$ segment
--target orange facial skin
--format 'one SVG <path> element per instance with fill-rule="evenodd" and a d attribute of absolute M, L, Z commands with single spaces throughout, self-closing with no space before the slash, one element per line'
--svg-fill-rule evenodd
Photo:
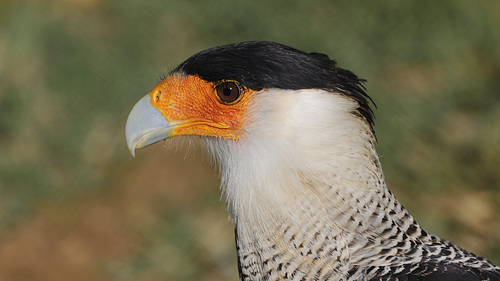
<path fill-rule="evenodd" d="M 253 91 L 242 87 L 241 95 L 237 100 L 229 104 L 222 102 L 218 97 L 216 91 L 217 82 L 208 82 L 196 76 L 177 74 L 168 77 L 161 82 L 150 92 L 151 104 L 160 111 L 166 120 L 175 127 L 171 130 L 170 136 L 186 135 L 198 135 L 218 137 L 230 139 L 238 141 L 242 135 L 243 123 L 247 115 L 247 110 Z"/>

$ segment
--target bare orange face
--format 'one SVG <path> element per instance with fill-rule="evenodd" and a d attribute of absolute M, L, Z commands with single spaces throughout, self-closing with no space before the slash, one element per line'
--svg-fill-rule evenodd
<path fill-rule="evenodd" d="M 175 74 L 161 81 L 150 93 L 151 104 L 161 113 L 166 120 L 174 126 L 169 136 L 186 135 L 200 135 L 226 138 L 235 140 L 239 140 L 241 136 L 243 123 L 248 114 L 247 110 L 253 91 L 244 87 L 233 81 L 208 82 L 196 76 L 179 74 Z"/>

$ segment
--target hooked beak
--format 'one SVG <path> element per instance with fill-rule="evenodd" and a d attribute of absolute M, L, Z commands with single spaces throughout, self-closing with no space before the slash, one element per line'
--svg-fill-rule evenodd
<path fill-rule="evenodd" d="M 125 133 L 127 145 L 131 154 L 135 157 L 135 149 L 142 148 L 162 140 L 168 138 L 171 130 L 175 126 L 169 123 L 164 117 L 151 103 L 151 98 L 149 94 L 139 100 L 132 109 L 128 117 L 126 124 Z"/>

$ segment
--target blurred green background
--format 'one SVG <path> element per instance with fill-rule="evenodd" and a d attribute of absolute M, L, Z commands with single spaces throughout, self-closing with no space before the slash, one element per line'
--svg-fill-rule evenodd
<path fill-rule="evenodd" d="M 268 1 L 65 0 L 1 0 L 0 5 L 0 280 L 237 280 L 237 272 L 232 225 L 228 222 L 224 203 L 219 201 L 218 178 L 200 148 L 181 143 L 166 147 L 161 143 L 137 152 L 137 158 L 130 157 L 124 138 L 124 126 L 128 112 L 138 99 L 155 86 L 160 77 L 195 52 L 218 45 L 247 40 L 272 40 L 305 50 L 325 53 L 367 80 L 367 90 L 376 103 L 378 149 L 390 189 L 426 229 L 500 264 L 500 2 L 455 0 L 437 1 Z"/>

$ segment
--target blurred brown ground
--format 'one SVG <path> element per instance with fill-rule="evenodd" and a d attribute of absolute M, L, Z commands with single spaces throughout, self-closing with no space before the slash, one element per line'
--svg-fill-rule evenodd
<path fill-rule="evenodd" d="M 153 246 L 154 235 L 156 225 L 168 230 L 170 222 L 162 216 L 161 212 L 172 212 L 171 216 L 179 215 L 189 220 L 184 228 L 186 232 L 178 235 L 187 235 L 187 243 L 191 243 L 201 257 L 206 272 L 201 280 L 237 280 L 236 256 L 232 254 L 234 247 L 232 226 L 229 222 L 222 202 L 217 206 L 208 209 L 202 202 L 208 192 L 212 198 L 217 196 L 212 189 L 217 189 L 217 177 L 213 170 L 200 164 L 207 161 L 193 155 L 186 157 L 184 152 L 176 153 L 171 149 L 166 149 L 159 144 L 138 156 L 142 163 L 122 170 L 106 194 L 72 202 L 62 202 L 37 206 L 37 211 L 2 239 L 0 246 L 0 280 L 121 280 L 120 275 L 125 275 L 123 280 L 128 280 L 126 267 L 128 263 L 134 263 L 138 256 L 144 259 L 158 259 L 147 255 L 159 255 L 165 258 L 162 262 L 175 265 L 173 269 L 164 269 L 162 264 L 151 265 L 136 280 L 169 280 L 157 276 L 183 267 L 179 262 L 184 261 L 182 249 L 176 249 L 177 245 L 161 244 L 164 249 L 143 250 Z M 181 145 L 179 150 L 190 149 Z"/>

